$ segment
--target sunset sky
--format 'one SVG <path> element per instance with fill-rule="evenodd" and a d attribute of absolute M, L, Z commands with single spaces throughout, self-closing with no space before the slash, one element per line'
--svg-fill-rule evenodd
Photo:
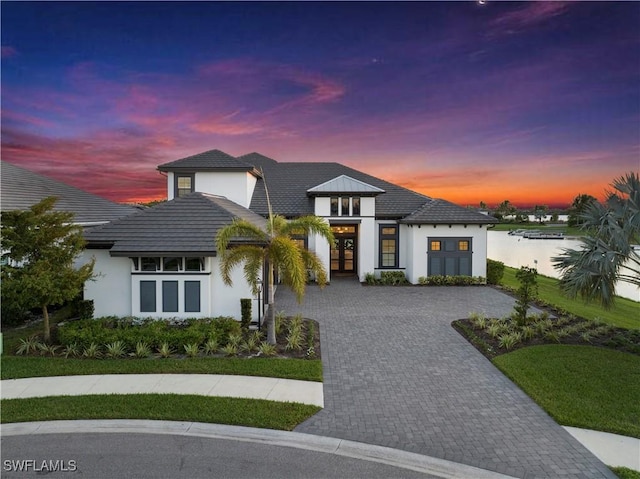
<path fill-rule="evenodd" d="M 156 168 L 159 164 L 215 148 L 236 156 L 256 151 L 279 161 L 336 161 L 428 195 L 465 205 L 494 204 L 506 199 L 517 205 L 567 205 L 580 192 L 600 197 L 614 178 L 640 169 L 640 2 L 534 2 L 530 3 L 457 1 L 453 2 L 258 3 L 218 2 L 2 2 L 2 159 L 117 201 L 144 201 L 164 197 L 167 184 Z"/>

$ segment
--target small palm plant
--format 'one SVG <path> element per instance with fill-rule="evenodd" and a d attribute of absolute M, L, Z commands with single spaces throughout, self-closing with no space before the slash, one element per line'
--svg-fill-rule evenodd
<path fill-rule="evenodd" d="M 281 281 L 292 289 L 300 303 L 303 298 L 309 271 L 314 272 L 318 285 L 323 286 L 327 283 L 327 274 L 322 262 L 316 254 L 302 247 L 291 236 L 296 235 L 318 235 L 324 238 L 329 244 L 333 244 L 333 234 L 329 225 L 323 218 L 314 215 L 301 217 L 290 221 L 279 215 L 274 215 L 269 202 L 269 217 L 265 229 L 244 219 L 237 219 L 219 231 L 216 240 L 217 251 L 220 256 L 220 267 L 223 280 L 228 285 L 232 285 L 231 272 L 238 266 L 244 264 L 244 277 L 252 289 L 254 294 L 258 294 L 258 280 L 265 264 L 269 265 L 266 280 L 268 293 L 267 340 L 270 344 L 276 344 L 274 283 L 276 271 L 279 271 Z M 233 244 L 239 238 L 250 240 L 251 244 L 241 241 Z"/>

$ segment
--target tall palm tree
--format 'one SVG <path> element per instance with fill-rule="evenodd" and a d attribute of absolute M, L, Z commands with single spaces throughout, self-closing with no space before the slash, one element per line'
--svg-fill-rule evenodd
<path fill-rule="evenodd" d="M 290 221 L 279 215 L 275 215 L 270 212 L 266 231 L 243 219 L 236 219 L 229 225 L 220 230 L 216 238 L 217 250 L 220 257 L 220 267 L 223 280 L 228 286 L 232 285 L 231 272 L 236 267 L 243 263 L 244 277 L 253 290 L 254 294 L 258 294 L 258 279 L 263 269 L 263 264 L 267 265 L 268 304 L 267 329 L 267 341 L 272 344 L 276 344 L 275 327 L 275 308 L 274 287 L 276 270 L 278 271 L 281 281 L 292 289 L 300 302 L 304 295 L 308 271 L 315 273 L 317 283 L 322 287 L 327 283 L 327 273 L 321 261 L 315 253 L 307 250 L 292 238 L 292 235 L 305 235 L 318 234 L 333 245 L 333 234 L 329 225 L 321 218 L 313 215 L 301 217 Z M 236 247 L 233 240 L 239 238 L 243 240 Z"/>
<path fill-rule="evenodd" d="M 582 237 L 582 244 L 579 250 L 564 249 L 562 255 L 552 258 L 555 268 L 562 272 L 561 287 L 571 298 L 579 295 L 588 300 L 598 299 L 605 308 L 611 307 L 614 302 L 616 281 L 627 282 L 640 287 L 640 256 L 633 245 L 640 243 L 640 181 L 637 173 L 633 172 L 612 181 L 613 192 L 608 192 L 604 204 L 594 201 L 590 203 L 580 217 L 583 222 L 581 227 L 586 231 L 586 236 Z"/>

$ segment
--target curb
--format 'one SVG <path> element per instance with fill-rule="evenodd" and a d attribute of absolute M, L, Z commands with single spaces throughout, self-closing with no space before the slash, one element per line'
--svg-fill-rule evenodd
<path fill-rule="evenodd" d="M 235 426 L 190 422 L 138 420 L 78 420 L 74 421 L 54 421 L 2 424 L 0 433 L 3 437 L 40 434 L 103 433 L 166 434 L 260 443 L 268 445 L 302 449 L 323 453 L 334 454 L 359 460 L 374 462 L 423 473 L 445 479 L 514 479 L 510 476 L 441 459 L 386 447 L 333 438 L 293 432 Z"/>

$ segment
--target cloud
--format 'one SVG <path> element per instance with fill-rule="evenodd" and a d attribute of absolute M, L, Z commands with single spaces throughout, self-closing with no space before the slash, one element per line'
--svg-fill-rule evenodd
<path fill-rule="evenodd" d="M 521 32 L 537 26 L 552 18 L 565 14 L 574 2 L 548 1 L 535 1 L 525 3 L 523 6 L 503 14 L 497 17 L 491 21 L 490 25 L 493 34 L 512 34 Z"/>
<path fill-rule="evenodd" d="M 10 46 L 1 46 L 0 50 L 1 54 L 1 58 L 10 58 L 18 55 L 18 52 L 14 47 Z"/>

